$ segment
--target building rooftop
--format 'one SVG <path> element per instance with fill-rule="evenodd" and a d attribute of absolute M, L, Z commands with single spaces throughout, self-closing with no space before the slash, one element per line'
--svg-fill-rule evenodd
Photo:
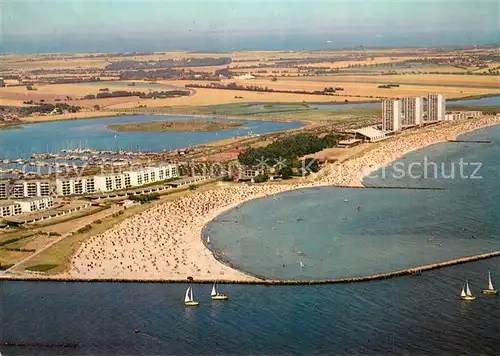
<path fill-rule="evenodd" d="M 37 197 L 18 198 L 14 198 L 16 199 L 14 200 L 16 203 L 23 202 L 30 202 L 43 200 L 48 199 L 53 199 L 53 197 L 47 196 L 43 197 L 41 196 L 39 196 Z"/>
<path fill-rule="evenodd" d="M 79 207 L 83 208 L 86 204 L 90 204 L 90 202 L 73 202 L 68 204 L 50 209 L 31 213 L 27 213 L 15 216 L 4 217 L 8 221 L 20 224 L 24 223 L 29 222 L 43 218 L 45 219 L 50 217 L 54 217 L 58 214 L 65 212 L 66 213 Z"/>
<path fill-rule="evenodd" d="M 365 127 L 363 128 L 353 130 L 353 132 L 357 133 L 370 138 L 371 139 L 382 137 L 386 136 L 384 132 L 379 130 L 372 127 Z"/>
<path fill-rule="evenodd" d="M 15 202 L 10 200 L 0 200 L 0 207 L 7 206 L 17 205 L 19 204 Z"/>
<path fill-rule="evenodd" d="M 206 179 L 206 177 L 202 176 L 195 176 L 191 177 L 187 177 L 171 181 L 166 184 L 172 186 L 177 186 L 187 184 L 198 181 Z"/>

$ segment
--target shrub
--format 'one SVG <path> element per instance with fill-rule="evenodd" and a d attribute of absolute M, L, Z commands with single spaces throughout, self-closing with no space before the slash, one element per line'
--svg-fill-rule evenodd
<path fill-rule="evenodd" d="M 87 225 L 77 230 L 78 233 L 84 233 L 89 231 L 93 228 L 92 227 L 89 223 L 89 225 Z"/>
<path fill-rule="evenodd" d="M 0 271 L 4 271 L 8 269 L 14 265 L 12 264 L 4 264 L 0 263 Z"/>
<path fill-rule="evenodd" d="M 40 265 L 35 265 L 27 267 L 26 266 L 26 270 L 33 271 L 41 272 L 45 272 L 58 266 L 56 265 L 58 264 L 38 264 Z"/>
<path fill-rule="evenodd" d="M 268 181 L 269 177 L 265 174 L 260 174 L 254 177 L 254 182 L 257 183 L 262 183 Z"/>
<path fill-rule="evenodd" d="M 155 193 L 136 195 L 130 196 L 129 199 L 136 202 L 140 202 L 142 204 L 150 202 L 150 201 L 159 199 L 159 195 L 157 192 L 153 192 Z M 123 214 L 123 210 L 122 212 L 121 210 L 119 214 Z"/>

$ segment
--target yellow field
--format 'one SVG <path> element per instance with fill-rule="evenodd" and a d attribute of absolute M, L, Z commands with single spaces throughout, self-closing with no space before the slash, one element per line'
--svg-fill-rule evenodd
<path fill-rule="evenodd" d="M 234 103 L 257 102 L 321 102 L 342 101 L 346 100 L 353 101 L 363 100 L 360 98 L 335 97 L 318 95 L 309 95 L 278 93 L 250 92 L 233 90 L 199 89 L 197 87 L 195 95 L 175 98 L 159 99 L 151 100 L 135 98 L 131 101 L 117 104 L 105 105 L 106 108 L 133 108 L 142 105 L 147 105 L 147 107 L 176 106 L 199 106 Z M 236 98 L 237 96 L 243 98 Z"/>
<path fill-rule="evenodd" d="M 96 74 L 85 73 L 85 68 L 102 68 L 111 62 L 127 60 L 145 61 L 166 59 L 231 57 L 233 62 L 226 66 L 184 67 L 185 70 L 210 73 L 222 68 L 228 68 L 232 71 L 241 74 L 249 73 L 259 77 L 251 80 L 230 79 L 220 82 L 224 84 L 235 82 L 241 85 L 266 87 L 278 90 L 307 91 L 321 91 L 326 87 L 343 87 L 345 91 L 338 91 L 342 96 L 332 96 L 206 89 L 195 89 L 195 93 L 188 97 L 161 99 L 142 99 L 131 97 L 85 100 L 75 100 L 89 94 L 98 94 L 100 88 L 108 87 L 109 91 L 157 91 L 162 89 L 110 85 L 104 82 L 98 84 L 35 84 L 36 91 L 28 91 L 25 86 L 0 88 L 0 105 L 20 105 L 27 100 L 52 102 L 61 101 L 91 109 L 95 104 L 105 108 L 133 108 L 143 104 L 149 107 L 172 106 L 198 106 L 220 104 L 252 102 L 315 102 L 375 100 L 382 97 L 424 96 L 431 92 L 440 92 L 450 99 L 467 96 L 500 93 L 500 76 L 425 74 L 411 74 L 411 72 L 451 72 L 464 73 L 463 69 L 447 65 L 433 65 L 404 69 L 381 67 L 369 67 L 371 75 L 357 69 L 356 75 L 352 75 L 353 69 L 344 70 L 350 65 L 365 65 L 398 62 L 413 58 L 448 58 L 470 65 L 470 70 L 475 70 L 477 65 L 488 65 L 488 69 L 476 70 L 479 72 L 498 67 L 500 64 L 477 59 L 477 54 L 493 54 L 494 48 L 471 48 L 457 51 L 437 52 L 433 49 L 421 48 L 326 50 L 316 51 L 240 51 L 228 53 L 212 53 L 179 51 L 149 54 L 145 56 L 112 56 L 92 57 L 100 54 L 81 53 L 69 54 L 12 54 L 0 55 L 0 69 L 5 75 L 10 74 L 29 76 L 30 80 L 45 79 L 49 77 L 81 78 Z M 30 74 L 30 70 L 39 68 L 52 69 L 68 68 L 80 70 L 75 74 Z M 312 73 L 319 67 L 341 68 L 340 74 L 328 76 L 298 76 Z M 298 64 L 291 67 L 276 67 L 276 61 L 300 59 L 319 59 L 317 63 Z M 205 84 L 210 82 L 180 81 L 158 81 L 166 84 L 183 87 L 187 83 Z M 377 86 L 389 83 L 401 84 L 399 88 L 385 89 Z M 394 69 L 402 75 L 377 75 Z M 346 60 L 331 62 L 332 57 Z M 116 76 L 118 72 L 109 72 L 108 76 Z M 269 76 L 278 77 L 274 83 Z M 240 67 L 256 66 L 248 70 Z M 258 65 L 271 65 L 265 69 Z M 73 99 L 65 102 L 68 96 Z M 9 80 L 8 85 L 15 84 Z M 7 67 L 13 70 L 6 72 Z"/>
<path fill-rule="evenodd" d="M 30 101 L 28 100 L 38 101 L 43 100 L 47 102 L 51 102 L 57 99 L 75 105 L 90 107 L 97 104 L 100 105 L 110 103 L 116 104 L 117 103 L 126 102 L 137 99 L 129 97 L 88 100 L 76 100 L 64 101 L 68 95 L 73 99 L 81 98 L 89 94 L 98 94 L 100 88 L 108 88 L 110 92 L 115 91 L 130 91 L 146 92 L 163 90 L 158 88 L 142 88 L 134 86 L 110 86 L 103 82 L 99 85 L 95 85 L 83 83 L 77 84 L 53 84 L 35 85 L 36 90 L 27 90 L 25 86 L 5 87 L 0 89 L 0 105 L 22 105 L 23 101 Z"/>
<path fill-rule="evenodd" d="M 432 75 L 419 74 L 415 75 L 395 75 L 373 76 L 328 76 L 306 77 L 300 77 L 296 79 L 300 81 L 329 82 L 354 82 L 377 83 L 395 83 L 418 84 L 431 84 L 446 85 L 486 87 L 495 87 L 500 88 L 500 80 L 498 76 L 455 75 Z"/>
<path fill-rule="evenodd" d="M 437 92 L 442 93 L 449 98 L 455 98 L 474 95 L 498 93 L 500 90 L 487 88 L 489 89 L 467 87 L 453 86 L 417 85 L 404 84 L 397 88 L 388 89 L 378 88 L 379 83 L 402 83 L 399 78 L 408 78 L 405 76 L 399 76 L 367 77 L 370 79 L 377 79 L 373 82 L 356 81 L 355 83 L 342 81 L 342 79 L 349 80 L 353 78 L 358 79 L 358 77 L 339 77 L 335 76 L 325 77 L 320 77 L 303 77 L 280 79 L 276 82 L 266 79 L 261 78 L 248 80 L 229 80 L 226 82 L 235 82 L 241 85 L 255 85 L 261 87 L 265 87 L 282 90 L 304 90 L 311 91 L 322 90 L 326 87 L 335 86 L 341 86 L 345 90 L 338 93 L 346 96 L 349 101 L 357 99 L 354 97 L 349 98 L 350 95 L 363 97 L 356 100 L 366 100 L 372 97 L 395 97 L 419 95 L 425 95 L 431 92 Z M 437 81 L 429 81 L 433 84 Z"/>
<path fill-rule="evenodd" d="M 390 63 L 399 62 L 405 60 L 411 59 L 414 57 L 374 57 L 374 59 L 358 60 L 341 61 L 331 62 L 322 62 L 305 65 L 312 68 L 318 67 L 341 68 L 346 68 L 350 65 L 366 65 L 375 64 Z"/>

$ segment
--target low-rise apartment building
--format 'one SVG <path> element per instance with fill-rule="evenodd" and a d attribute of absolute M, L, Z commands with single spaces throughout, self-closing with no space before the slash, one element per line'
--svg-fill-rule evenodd
<path fill-rule="evenodd" d="M 0 201 L 0 218 L 18 215 L 22 213 L 22 210 L 21 205 L 15 202 L 7 200 L 3 201 Z"/>
<path fill-rule="evenodd" d="M 13 198 L 17 198 L 38 197 L 40 196 L 45 197 L 51 195 L 51 185 L 50 181 L 46 180 L 39 181 L 37 180 L 29 180 L 27 181 L 20 180 L 16 181 L 0 181 L 0 199 Z"/>
<path fill-rule="evenodd" d="M 95 175 L 95 176 L 56 179 L 56 190 L 57 194 L 62 196 L 88 194 L 99 192 L 106 192 L 131 188 L 175 178 L 179 176 L 178 167 L 175 165 L 170 164 L 153 167 L 148 167 L 133 169 L 121 172 Z"/>
<path fill-rule="evenodd" d="M 26 199 L 13 201 L 18 204 L 19 204 L 23 213 L 35 212 L 37 211 L 49 209 L 54 206 L 54 201 L 53 197 L 32 197 Z"/>

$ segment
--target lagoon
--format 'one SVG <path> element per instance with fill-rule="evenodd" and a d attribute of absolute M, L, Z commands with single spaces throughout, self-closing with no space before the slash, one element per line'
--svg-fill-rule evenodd
<path fill-rule="evenodd" d="M 130 115 L 116 117 L 57 121 L 28 124 L 6 130 L 0 130 L 0 158 L 23 158 L 28 159 L 32 152 L 57 152 L 65 148 L 94 148 L 100 150 L 117 150 L 155 152 L 181 148 L 206 143 L 213 141 L 251 134 L 262 134 L 286 130 L 300 127 L 305 124 L 298 122 L 286 122 L 230 119 L 236 122 L 244 122 L 243 126 L 234 129 L 206 132 L 121 132 L 117 133 L 107 128 L 108 124 L 168 120 L 168 121 L 197 119 L 194 117 L 159 115 Z M 212 119 L 217 121 L 226 119 Z M 202 120 L 208 120 L 205 118 L 198 118 Z"/>

